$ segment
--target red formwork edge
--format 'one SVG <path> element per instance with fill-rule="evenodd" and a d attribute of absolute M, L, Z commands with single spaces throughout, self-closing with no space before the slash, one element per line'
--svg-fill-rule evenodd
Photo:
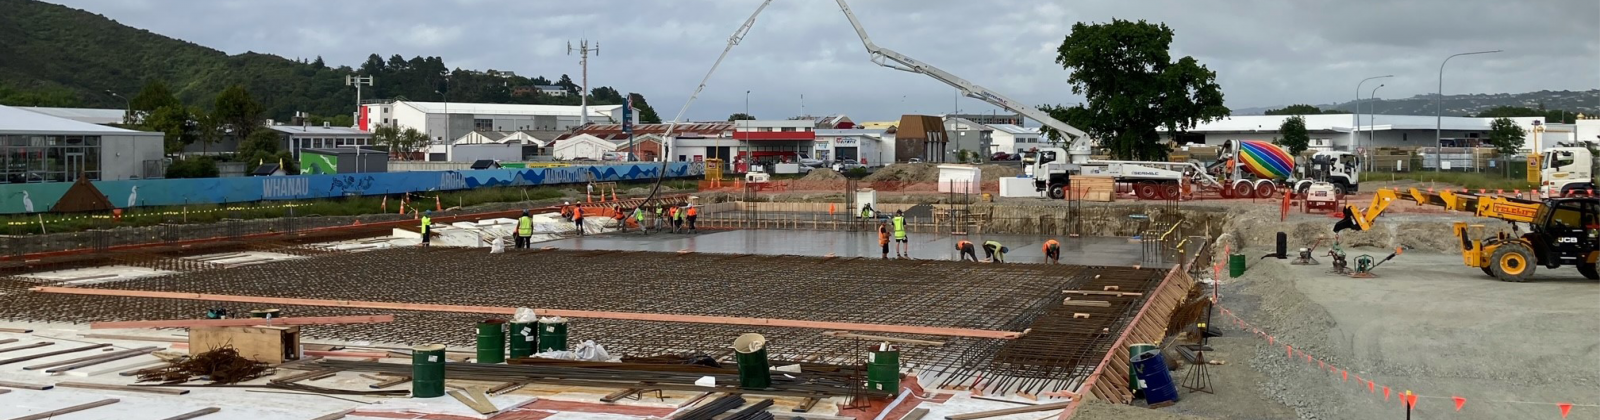
<path fill-rule="evenodd" d="M 1058 418 L 1062 420 L 1068 420 L 1072 418 L 1076 411 L 1093 392 L 1095 385 L 1115 356 L 1120 353 L 1125 354 L 1125 347 L 1129 336 L 1133 333 L 1140 322 L 1150 315 L 1151 310 L 1164 290 L 1170 286 L 1180 274 L 1185 275 L 1182 264 L 1175 264 L 1146 300 L 1100 362 L 1088 377 L 1078 388 L 1076 393 L 1070 395 L 1071 403 Z"/>

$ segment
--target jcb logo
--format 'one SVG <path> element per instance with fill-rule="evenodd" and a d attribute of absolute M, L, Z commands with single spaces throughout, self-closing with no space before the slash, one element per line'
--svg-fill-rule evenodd
<path fill-rule="evenodd" d="M 1578 243 L 1579 239 L 1576 237 L 1562 237 L 1557 239 L 1559 243 Z"/>

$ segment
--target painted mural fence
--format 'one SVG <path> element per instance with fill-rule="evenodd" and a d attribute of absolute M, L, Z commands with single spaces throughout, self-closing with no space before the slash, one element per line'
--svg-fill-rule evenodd
<path fill-rule="evenodd" d="M 463 190 L 488 187 L 523 186 L 541 186 L 582 183 L 593 181 L 629 181 L 654 179 L 662 167 L 658 162 L 620 165 L 422 172 L 373 173 L 260 177 L 102 181 L 91 183 L 118 208 L 204 204 L 221 204 L 279 200 L 296 200 L 418 192 Z M 0 214 L 49 212 L 72 184 L 68 183 L 0 184 Z M 703 165 L 691 163 L 668 163 L 665 176 L 671 178 L 703 176 Z"/>

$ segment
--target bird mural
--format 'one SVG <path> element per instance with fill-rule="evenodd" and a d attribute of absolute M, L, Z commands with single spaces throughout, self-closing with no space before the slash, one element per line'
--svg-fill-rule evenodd
<path fill-rule="evenodd" d="M 28 191 L 25 190 L 21 192 L 22 196 L 22 200 L 24 208 L 25 213 L 32 213 L 35 211 L 34 206 Z"/>
<path fill-rule="evenodd" d="M 126 208 L 131 208 L 136 206 L 137 202 L 138 186 L 136 185 L 131 187 L 131 190 L 127 200 Z"/>

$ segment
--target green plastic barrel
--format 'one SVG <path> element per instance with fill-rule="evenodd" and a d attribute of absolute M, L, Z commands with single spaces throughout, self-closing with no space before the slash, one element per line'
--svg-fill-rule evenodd
<path fill-rule="evenodd" d="M 870 392 L 886 393 L 891 395 L 899 393 L 900 377 L 899 378 L 900 368 L 899 363 L 900 353 L 897 348 L 889 347 L 888 348 L 870 351 L 867 368 L 867 387 Z"/>
<path fill-rule="evenodd" d="M 1159 348 L 1155 344 L 1143 343 L 1137 343 L 1128 345 L 1128 352 L 1130 360 L 1142 353 Z M 1137 391 L 1140 389 L 1134 367 L 1130 362 L 1129 367 L 1129 384 L 1130 390 Z"/>
<path fill-rule="evenodd" d="M 506 346 L 505 320 L 497 319 L 488 319 L 477 323 L 477 352 L 476 363 L 493 364 L 504 363 Z"/>
<path fill-rule="evenodd" d="M 741 389 L 765 389 L 771 386 L 770 368 L 765 347 L 765 338 L 759 334 L 747 333 L 737 338 L 733 345 L 738 366 L 738 371 Z"/>
<path fill-rule="evenodd" d="M 413 354 L 412 398 L 431 398 L 445 396 L 445 346 L 437 344 L 416 346 L 412 348 Z"/>
<path fill-rule="evenodd" d="M 509 357 L 514 359 L 527 357 L 535 353 L 535 349 L 538 335 L 536 330 L 537 326 L 536 323 L 528 322 L 521 323 L 517 322 L 512 322 L 508 324 L 509 334 Z"/>
<path fill-rule="evenodd" d="M 563 351 L 568 350 L 567 343 L 567 331 L 568 329 L 567 320 L 563 318 L 554 317 L 552 318 L 544 318 L 539 320 L 540 327 L 536 340 L 538 352 L 559 351 Z"/>
<path fill-rule="evenodd" d="M 1241 276 L 1244 274 L 1246 266 L 1246 260 L 1244 254 L 1233 254 L 1229 256 L 1229 270 L 1230 276 L 1236 278 Z"/>

